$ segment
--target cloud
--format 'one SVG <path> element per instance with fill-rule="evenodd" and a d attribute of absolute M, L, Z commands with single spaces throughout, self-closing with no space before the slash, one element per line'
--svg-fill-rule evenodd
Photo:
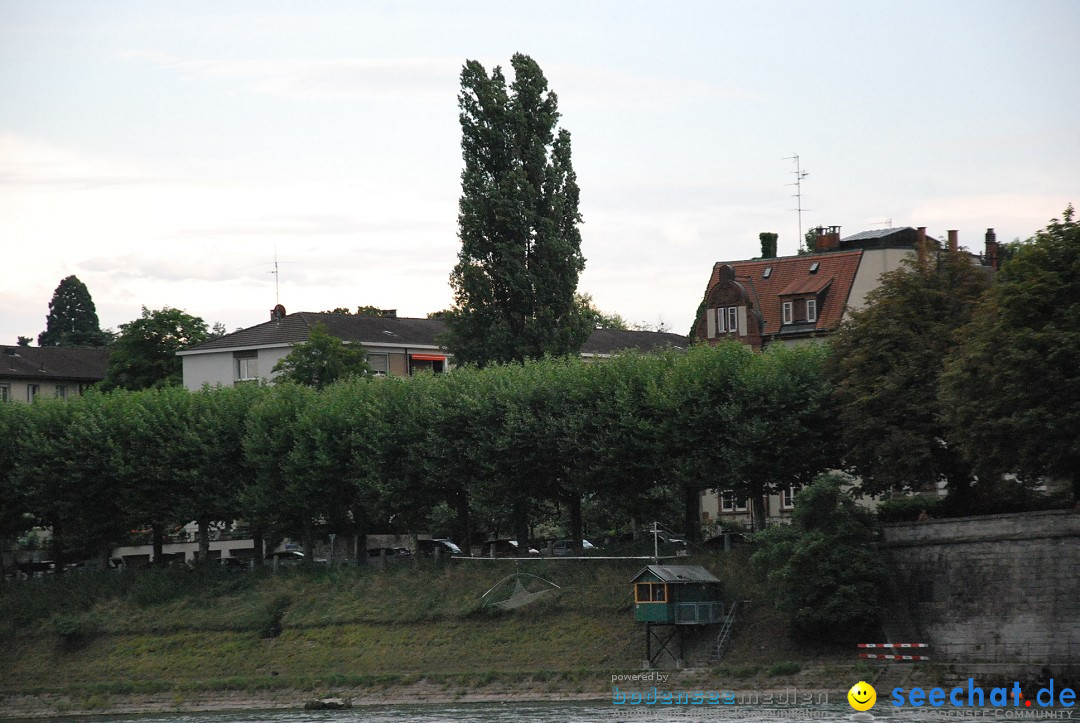
<path fill-rule="evenodd" d="M 107 158 L 70 150 L 22 136 L 3 134 L 0 138 L 0 185 L 21 191 L 80 190 L 105 187 L 137 185 L 160 182 L 165 179 L 147 173 L 136 164 L 114 157 Z"/>
<path fill-rule="evenodd" d="M 182 77 L 189 79 L 218 79 L 239 81 L 249 93 L 299 100 L 333 100 L 363 98 L 396 101 L 444 101 L 456 93 L 457 80 L 461 65 L 458 59 L 440 58 L 361 59 L 344 58 L 320 60 L 296 59 L 274 60 L 246 59 L 183 59 L 156 52 L 129 51 L 122 54 L 127 59 L 146 62 L 179 71 Z"/>

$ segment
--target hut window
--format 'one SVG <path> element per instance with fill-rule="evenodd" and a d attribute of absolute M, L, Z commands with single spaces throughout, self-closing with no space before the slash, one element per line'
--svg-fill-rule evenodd
<path fill-rule="evenodd" d="M 635 587 L 635 594 L 636 602 L 666 602 L 666 585 L 662 583 L 638 583 Z"/>

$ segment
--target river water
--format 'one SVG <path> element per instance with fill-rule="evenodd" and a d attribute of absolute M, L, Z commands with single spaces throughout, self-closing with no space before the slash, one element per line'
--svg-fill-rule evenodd
<path fill-rule="evenodd" d="M 973 709 L 899 711 L 879 706 L 871 713 L 855 713 L 845 704 L 822 704 L 804 707 L 786 706 L 744 706 L 704 707 L 700 706 L 628 707 L 614 705 L 610 702 L 536 703 L 509 703 L 408 705 L 362 707 L 343 711 L 256 711 L 197 714 L 162 714 L 116 717 L 66 718 L 58 720 L 98 723 L 106 721 L 135 721 L 146 723 L 439 723 L 466 721 L 481 723 L 527 723 L 542 722 L 571 723 L 633 723 L 637 721 L 669 721 L 741 723 L 761 723 L 765 721 L 784 721 L 788 723 L 818 723 L 822 721 L 857 723 L 884 721 L 891 723 L 944 723 L 973 718 L 982 722 L 1028 720 L 1073 720 L 1072 711 L 1062 710 L 1028 711 Z M 1080 723 L 1080 711 L 1074 718 Z"/>

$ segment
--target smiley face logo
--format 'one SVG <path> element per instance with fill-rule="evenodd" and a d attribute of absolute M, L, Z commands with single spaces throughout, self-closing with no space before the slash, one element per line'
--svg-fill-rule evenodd
<path fill-rule="evenodd" d="M 876 690 L 869 684 L 864 681 L 860 681 L 849 690 L 847 698 L 851 707 L 857 711 L 866 711 L 873 707 L 876 702 Z"/>

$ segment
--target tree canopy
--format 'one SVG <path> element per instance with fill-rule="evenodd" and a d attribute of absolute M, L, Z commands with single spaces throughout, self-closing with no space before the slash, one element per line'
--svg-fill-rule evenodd
<path fill-rule="evenodd" d="M 584 263 L 580 235 L 579 190 L 571 159 L 570 134 L 555 127 L 559 117 L 556 98 L 536 61 L 525 55 L 515 53 L 511 62 L 515 78 L 509 85 L 500 67 L 495 67 L 490 76 L 479 62 L 469 59 L 462 70 L 459 102 L 464 164 L 458 222 L 461 248 L 450 279 L 456 303 L 446 316 L 447 330 L 443 342 L 460 363 L 485 364 L 577 353 L 590 332 L 590 322 L 574 295 Z"/>
<path fill-rule="evenodd" d="M 175 353 L 210 339 L 206 322 L 202 319 L 169 307 L 152 311 L 143 306 L 141 318 L 120 326 L 120 333 L 114 344 L 105 378 L 101 383 L 102 390 L 119 389 L 136 390 L 182 384 L 182 361 Z"/>
<path fill-rule="evenodd" d="M 108 345 L 111 339 L 109 334 L 101 330 L 95 305 L 85 284 L 72 274 L 61 280 L 50 301 L 46 330 L 38 334 L 38 346 L 85 347 L 100 347 Z"/>
<path fill-rule="evenodd" d="M 881 285 L 867 296 L 867 307 L 852 314 L 832 339 L 831 375 L 834 379 L 841 444 L 846 466 L 861 478 L 864 491 L 881 493 L 896 489 L 912 490 L 947 479 L 951 491 L 964 492 L 972 481 L 971 469 L 949 436 L 938 394 L 939 377 L 947 354 L 957 345 L 956 331 L 970 319 L 976 303 L 989 284 L 986 275 L 963 254 L 940 250 L 922 267 L 912 260 L 902 268 L 883 275 Z"/>
<path fill-rule="evenodd" d="M 943 411 L 953 434 L 982 479 L 991 479 L 1010 472 L 1027 476 L 1046 475 L 1071 481 L 1074 497 L 1080 501 L 1080 225 L 1070 204 L 1060 220 L 1055 219 L 1026 244 L 1018 245 L 1012 259 L 1003 267 L 992 290 L 975 309 L 971 323 L 961 331 L 962 343 L 950 356 L 942 380 Z"/>
<path fill-rule="evenodd" d="M 273 371 L 279 372 L 278 381 L 288 381 L 320 389 L 345 377 L 370 375 L 372 370 L 367 361 L 367 356 L 362 346 L 345 344 L 342 340 L 330 334 L 325 325 L 320 323 L 313 327 L 307 341 L 293 347 L 292 351 L 274 366 Z"/>

